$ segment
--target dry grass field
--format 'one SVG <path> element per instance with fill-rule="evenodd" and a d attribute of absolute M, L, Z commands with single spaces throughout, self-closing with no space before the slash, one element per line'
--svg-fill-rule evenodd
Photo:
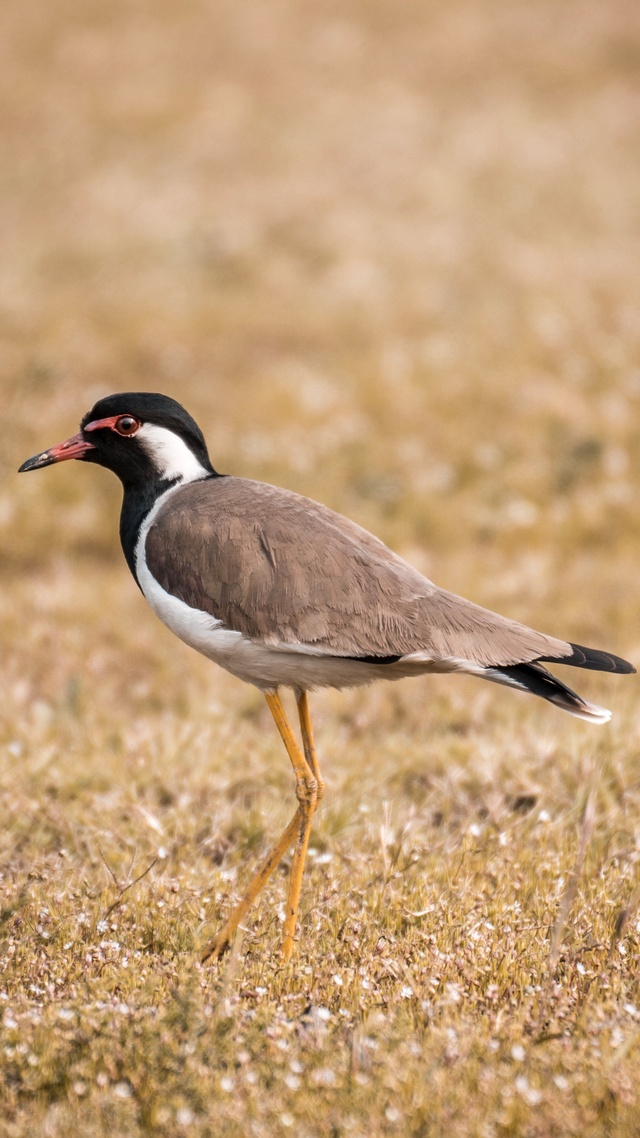
<path fill-rule="evenodd" d="M 70 435 L 97 396 L 124 389 L 161 390 L 182 400 L 203 425 L 217 469 L 277 482 L 322 500 L 371 528 L 440 584 L 546 631 L 640 659 L 640 10 L 634 0 L 452 0 L 447 5 L 413 0 L 182 0 L 3 0 L 0 16 L 0 281 L 2 722 L 0 728 L 0 1135 L 23 1137 L 295 1138 L 637 1136 L 640 1126 L 640 788 L 638 679 L 564 672 L 564 678 L 616 714 L 610 726 L 593 728 L 534 699 L 458 677 L 314 696 L 316 735 L 328 787 L 309 851 L 297 957 L 285 969 L 278 954 L 286 874 L 275 875 L 230 958 L 203 968 L 196 951 L 224 918 L 262 852 L 292 813 L 293 778 L 262 697 L 183 647 L 156 621 L 132 582 L 117 543 L 118 483 L 106 472 L 74 463 L 17 478 L 22 459 Z"/>

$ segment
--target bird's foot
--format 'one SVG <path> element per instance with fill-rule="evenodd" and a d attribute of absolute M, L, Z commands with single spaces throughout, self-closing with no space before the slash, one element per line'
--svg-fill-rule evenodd
<path fill-rule="evenodd" d="M 230 949 L 232 942 L 232 933 L 223 928 L 217 935 L 205 948 L 200 955 L 200 962 L 204 964 L 209 961 L 217 961 Z"/>

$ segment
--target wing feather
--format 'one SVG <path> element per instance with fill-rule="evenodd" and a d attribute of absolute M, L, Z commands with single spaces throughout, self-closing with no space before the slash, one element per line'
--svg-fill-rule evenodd
<path fill-rule="evenodd" d="M 146 540 L 146 557 L 151 572 L 167 591 L 251 639 L 274 645 L 302 645 L 307 650 L 347 657 L 385 657 L 419 653 L 434 660 L 457 658 L 483 666 L 512 665 L 545 657 L 558 659 L 572 654 L 569 643 L 549 637 L 438 588 L 366 530 L 324 506 L 286 490 L 240 478 L 226 477 L 187 484 L 170 496 L 151 527 Z"/>

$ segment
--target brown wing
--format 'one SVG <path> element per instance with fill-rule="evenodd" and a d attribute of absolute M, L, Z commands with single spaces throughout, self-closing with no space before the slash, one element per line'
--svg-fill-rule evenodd
<path fill-rule="evenodd" d="M 573 651 L 568 643 L 543 635 L 436 587 L 367 531 L 316 502 L 267 484 L 226 476 L 190 484 L 173 493 L 159 513 L 146 538 L 146 557 L 150 570 L 166 591 L 221 620 L 224 626 L 264 643 L 299 645 L 347 657 L 387 657 L 419 652 L 435 659 L 456 657 L 482 665 L 509 665 L 546 657 L 565 657 Z"/>

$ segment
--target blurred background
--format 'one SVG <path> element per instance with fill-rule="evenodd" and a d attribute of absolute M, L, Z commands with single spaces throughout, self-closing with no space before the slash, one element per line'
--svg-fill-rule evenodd
<path fill-rule="evenodd" d="M 548 631 L 640 658 L 638 547 L 640 536 L 640 8 L 630 0 L 509 0 L 451 0 L 446 5 L 412 0 L 184 1 L 5 0 L 0 18 L 0 387 L 3 402 L 0 504 L 4 664 L 17 691 L 55 698 L 80 665 L 102 676 L 109 643 L 115 642 L 123 686 L 170 643 L 147 616 L 126 571 L 117 540 L 119 488 L 111 475 L 74 464 L 17 479 L 14 470 L 25 457 L 70 435 L 95 399 L 116 390 L 156 389 L 182 400 L 204 428 L 217 469 L 285 484 L 328 503 L 373 529 L 440 584 Z M 179 684 L 186 656 L 178 656 L 172 675 Z"/>
<path fill-rule="evenodd" d="M 221 923 L 259 855 L 286 823 L 294 797 L 290 769 L 261 695 L 181 645 L 150 612 L 127 570 L 118 542 L 119 485 L 110 473 L 76 462 L 17 477 L 21 461 L 70 435 L 96 399 L 115 390 L 159 390 L 182 401 L 204 429 L 217 470 L 275 482 L 319 499 L 372 529 L 440 585 L 555 635 L 640 660 L 640 4 L 630 0 L 2 0 L 0 11 L 0 911 L 3 1038 L 0 1090 L 10 1134 L 149 1134 L 308 1135 L 323 1126 L 354 1134 L 416 1133 L 637 1134 L 639 890 L 638 678 L 564 672 L 563 679 L 617 714 L 600 732 L 539 701 L 458 676 L 314 696 L 312 707 L 327 789 L 309 850 L 293 1005 L 275 954 L 285 880 L 276 874 L 247 923 L 247 939 L 211 1016 L 216 983 L 194 969 L 193 947 Z M 565 935 L 558 983 L 548 987 L 550 929 Z M 287 1064 L 298 1047 L 319 1079 L 306 1086 Z M 225 999 L 231 989 L 256 1002 L 257 1013 Z M 312 1004 L 332 1018 L 312 1027 Z"/>

